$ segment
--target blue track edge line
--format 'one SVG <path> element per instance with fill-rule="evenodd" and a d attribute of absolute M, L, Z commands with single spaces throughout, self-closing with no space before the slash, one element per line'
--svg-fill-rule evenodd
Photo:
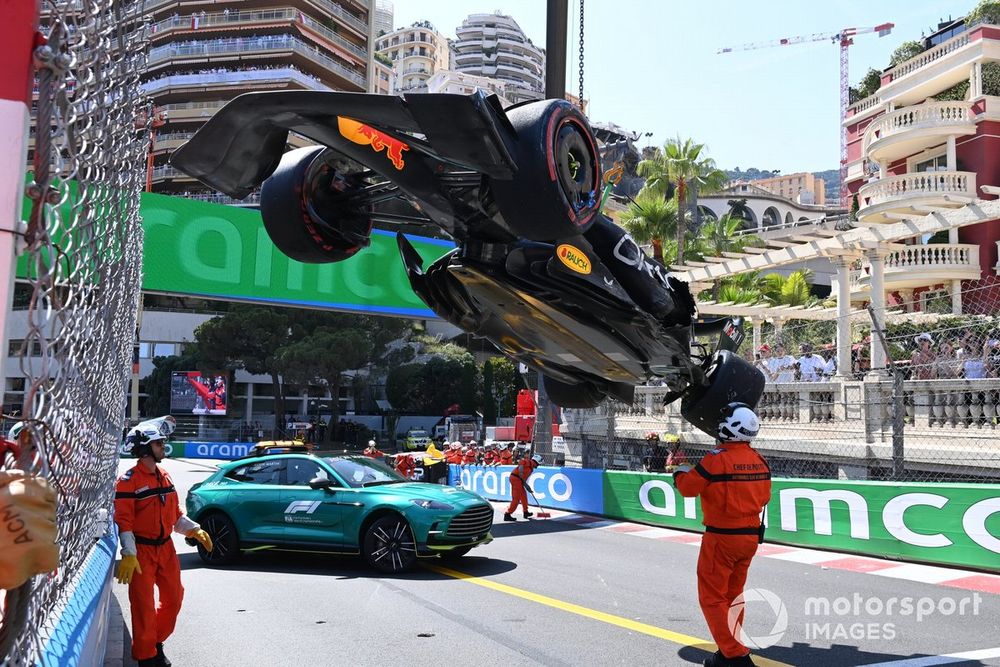
<path fill-rule="evenodd" d="M 58 618 L 41 655 L 41 664 L 47 667 L 74 667 L 78 665 L 102 664 L 104 657 L 108 626 L 108 614 L 111 592 L 111 574 L 118 543 L 117 533 L 113 528 L 96 542 L 91 551 L 70 597 Z M 85 654 L 89 660 L 83 662 Z"/>

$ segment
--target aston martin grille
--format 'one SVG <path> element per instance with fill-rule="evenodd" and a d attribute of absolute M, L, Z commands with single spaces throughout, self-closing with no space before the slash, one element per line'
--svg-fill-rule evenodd
<path fill-rule="evenodd" d="M 463 512 L 451 520 L 446 534 L 451 537 L 470 537 L 487 533 L 493 525 L 493 508 L 488 505 L 479 505 Z"/>

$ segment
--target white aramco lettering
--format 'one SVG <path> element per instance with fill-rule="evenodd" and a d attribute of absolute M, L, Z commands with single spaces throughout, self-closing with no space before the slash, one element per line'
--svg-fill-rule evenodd
<path fill-rule="evenodd" d="M 673 487 L 663 481 L 657 480 L 649 480 L 640 487 L 639 494 L 639 501 L 644 510 L 653 514 L 664 516 L 676 516 L 676 502 L 675 493 Z M 662 506 L 654 504 L 650 497 L 653 489 L 658 489 L 663 492 L 664 502 Z"/>
<path fill-rule="evenodd" d="M 966 534 L 975 542 L 982 547 L 996 553 L 1000 553 L 1000 540 L 989 532 L 986 527 L 986 520 L 994 514 L 1000 512 L 1000 498 L 989 498 L 972 505 L 965 513 L 963 517 L 963 527 Z"/>
<path fill-rule="evenodd" d="M 553 500 L 564 502 L 571 498 L 573 490 L 571 481 L 564 473 L 556 473 L 549 478 L 548 487 L 549 494 Z M 557 484 L 562 486 L 562 491 L 557 490 Z"/>
<path fill-rule="evenodd" d="M 883 523 L 887 531 L 894 537 L 905 543 L 917 546 L 932 548 L 950 546 L 953 542 L 941 533 L 924 534 L 915 532 L 905 525 L 905 511 L 914 506 L 930 506 L 940 509 L 948 503 L 948 498 L 940 495 L 927 493 L 908 493 L 890 499 L 886 504 L 882 513 Z"/>

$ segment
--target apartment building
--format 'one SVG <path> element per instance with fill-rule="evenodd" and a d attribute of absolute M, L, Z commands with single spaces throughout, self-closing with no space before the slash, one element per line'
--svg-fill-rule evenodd
<path fill-rule="evenodd" d="M 879 91 L 849 107 L 845 124 L 848 135 L 847 189 L 856 201 L 858 224 L 879 225 L 935 211 L 961 207 L 977 198 L 993 199 L 1000 176 L 1000 26 L 961 20 L 948 23 L 923 41 L 924 51 L 882 73 Z M 950 231 L 945 238 L 913 238 L 906 241 L 906 248 L 887 251 L 884 276 L 887 293 L 898 303 L 915 302 L 916 309 L 963 313 L 995 313 L 1000 299 L 996 289 L 1000 227 L 995 220 Z M 870 290 L 865 266 L 860 266 L 851 276 L 852 301 L 865 301 Z"/>
<path fill-rule="evenodd" d="M 823 179 L 815 177 L 812 173 L 804 172 L 751 181 L 751 183 L 772 193 L 800 204 L 815 205 L 826 205 L 825 186 Z"/>
<path fill-rule="evenodd" d="M 452 69 L 462 73 L 498 79 L 512 84 L 509 95 L 512 103 L 543 98 L 544 94 L 545 57 L 544 50 L 534 45 L 512 17 L 499 13 L 489 14 L 473 14 L 467 17 L 456 30 L 456 39 L 452 44 Z"/>
<path fill-rule="evenodd" d="M 392 89 L 393 94 L 405 93 L 428 92 L 427 80 L 437 72 L 449 69 L 450 57 L 448 41 L 432 24 L 426 21 L 419 21 L 408 27 L 395 30 L 378 38 L 375 43 L 374 51 L 383 61 L 392 63 L 393 82 Z"/>
<path fill-rule="evenodd" d="M 167 164 L 170 154 L 187 140 L 209 118 L 228 101 L 242 93 L 267 90 L 337 90 L 361 92 L 369 91 L 371 17 L 369 0 L 267 0 L 257 3 L 196 0 L 179 5 L 171 0 L 153 0 L 147 3 L 152 20 L 147 70 L 143 76 L 144 87 L 158 109 L 165 113 L 167 123 L 158 130 L 154 150 L 152 181 L 154 191 L 224 203 L 234 203 Z M 292 134 L 289 145 L 295 147 L 312 143 Z M 256 204 L 255 194 L 241 203 Z"/>

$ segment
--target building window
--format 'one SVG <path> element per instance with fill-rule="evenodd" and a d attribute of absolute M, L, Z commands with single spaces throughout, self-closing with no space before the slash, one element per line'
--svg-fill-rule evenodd
<path fill-rule="evenodd" d="M 945 155 L 940 155 L 930 159 L 915 163 L 913 170 L 913 172 L 922 172 L 947 171 L 947 161 Z"/>
<path fill-rule="evenodd" d="M 950 293 L 948 289 L 940 289 L 936 290 L 929 290 L 921 294 L 920 299 L 922 312 L 939 313 L 945 314 L 950 313 L 952 306 Z"/>
<path fill-rule="evenodd" d="M 9 341 L 8 348 L 8 357 L 17 357 L 22 356 L 26 341 L 22 339 L 13 339 Z M 32 343 L 30 356 L 37 357 L 42 356 L 41 345 L 37 340 Z"/>

